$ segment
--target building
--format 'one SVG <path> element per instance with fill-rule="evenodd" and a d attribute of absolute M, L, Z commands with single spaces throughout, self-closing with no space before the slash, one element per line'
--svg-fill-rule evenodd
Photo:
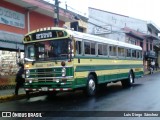
<path fill-rule="evenodd" d="M 149 66 L 151 59 L 153 59 L 159 62 L 160 64 L 160 60 L 158 60 L 158 55 L 156 55 L 157 51 L 154 50 L 154 45 L 156 42 L 160 42 L 160 40 L 158 36 L 158 33 L 160 33 L 160 29 L 153 23 L 138 19 L 127 16 L 114 13 L 101 10 L 93 8 L 89 8 L 89 12 L 88 29 L 88 33 L 100 36 L 105 37 L 112 39 L 129 43 L 141 46 L 143 51 L 144 59 L 144 66 L 145 70 L 147 70 Z"/>
<path fill-rule="evenodd" d="M 73 13 L 74 14 L 75 14 L 75 17 L 76 21 L 70 22 L 66 22 L 65 25 L 69 28 L 74 29 L 72 30 L 77 31 L 85 33 L 87 32 L 87 28 L 88 18 L 87 17 Z"/>
<path fill-rule="evenodd" d="M 23 51 L 24 51 L 24 47 L 22 42 L 23 38 L 23 37 L 26 33 L 35 29 L 42 28 L 42 27 L 55 26 L 55 19 L 53 18 L 55 13 L 54 8 L 55 6 L 49 3 L 42 0 L 1 0 L 0 3 L 0 85 L 10 84 L 14 84 L 14 78 L 15 74 L 17 71 L 17 64 L 18 60 L 24 58 Z M 75 21 L 74 16 L 75 18 L 74 14 L 64 9 L 59 8 L 59 26 L 63 26 L 66 22 L 73 22 Z M 20 52 L 21 50 L 21 54 L 17 54 Z"/>

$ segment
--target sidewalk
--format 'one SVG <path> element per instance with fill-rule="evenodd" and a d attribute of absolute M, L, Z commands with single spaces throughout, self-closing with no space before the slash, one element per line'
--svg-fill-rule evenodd
<path fill-rule="evenodd" d="M 25 92 L 24 88 L 20 88 L 19 91 L 19 95 L 16 96 L 14 95 L 15 91 L 14 93 L 15 89 L 10 89 L 0 90 L 0 103 L 7 101 L 19 99 L 27 97 L 25 96 Z"/>
<path fill-rule="evenodd" d="M 15 91 L 14 89 L 6 89 L 4 90 L 0 90 L 0 97 L 6 95 L 6 96 L 9 95 L 14 95 Z M 25 94 L 25 92 L 24 88 L 20 88 L 19 90 L 19 94 Z"/>
<path fill-rule="evenodd" d="M 0 103 L 6 101 L 10 100 L 14 100 L 24 98 L 27 96 L 25 95 L 26 93 L 24 89 L 25 88 L 20 88 L 19 91 L 19 95 L 17 96 L 14 95 L 14 91 L 16 90 L 12 89 L 0 90 Z M 144 75 L 150 74 L 149 73 L 149 71 L 145 71 Z M 156 71 L 154 71 L 154 73 L 159 72 L 160 72 L 160 69 Z M 35 95 L 37 95 L 36 93 Z"/>

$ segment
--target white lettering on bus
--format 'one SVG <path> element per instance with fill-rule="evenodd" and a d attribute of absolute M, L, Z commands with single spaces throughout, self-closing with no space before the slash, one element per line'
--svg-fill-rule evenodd
<path fill-rule="evenodd" d="M 36 39 L 51 38 L 52 36 L 52 32 L 47 32 L 49 33 L 42 33 L 36 34 Z"/>

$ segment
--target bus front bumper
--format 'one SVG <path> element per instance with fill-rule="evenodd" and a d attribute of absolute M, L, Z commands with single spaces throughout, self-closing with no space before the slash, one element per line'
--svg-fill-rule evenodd
<path fill-rule="evenodd" d="M 70 79 L 62 78 L 51 80 L 42 80 L 36 81 L 38 80 L 31 78 L 33 79 L 27 78 L 25 83 L 24 86 L 25 91 L 45 91 L 43 92 L 52 91 L 69 91 L 73 90 L 74 86 L 74 81 L 72 76 L 72 80 L 70 77 Z"/>

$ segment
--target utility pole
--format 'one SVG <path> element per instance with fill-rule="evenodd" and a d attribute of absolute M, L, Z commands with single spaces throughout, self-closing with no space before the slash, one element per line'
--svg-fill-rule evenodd
<path fill-rule="evenodd" d="M 57 28 L 59 25 L 59 1 L 57 0 L 55 0 L 54 14 L 54 23 Z"/>

